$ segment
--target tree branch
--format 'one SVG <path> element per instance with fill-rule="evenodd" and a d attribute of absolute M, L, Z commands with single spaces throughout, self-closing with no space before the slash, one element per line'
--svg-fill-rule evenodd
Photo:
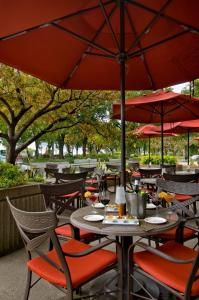
<path fill-rule="evenodd" d="M 14 117 L 14 112 L 10 105 L 5 98 L 1 97 L 0 98 L 1 102 L 6 106 L 9 111 L 11 115 L 12 120 Z"/>

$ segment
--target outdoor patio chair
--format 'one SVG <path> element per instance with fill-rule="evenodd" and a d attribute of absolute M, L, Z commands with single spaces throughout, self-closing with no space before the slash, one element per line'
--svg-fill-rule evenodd
<path fill-rule="evenodd" d="M 159 178 L 161 177 L 162 169 L 160 168 L 155 168 L 151 167 L 153 168 L 139 168 L 138 171 L 141 177 L 140 176 L 140 181 L 142 188 L 148 191 L 149 193 L 157 191 L 156 190 L 156 182 L 155 178 Z"/>
<path fill-rule="evenodd" d="M 56 175 L 54 174 L 59 172 L 58 165 L 58 164 L 51 163 L 47 163 L 45 168 L 44 169 L 44 170 L 46 174 L 46 178 L 48 178 L 50 175 L 50 177 L 54 177 Z"/>
<path fill-rule="evenodd" d="M 191 183 L 175 182 L 158 179 L 157 181 L 158 195 L 160 191 L 172 193 L 176 195 L 188 195 L 192 197 L 182 202 L 174 198 L 170 207 L 168 208 L 177 212 L 178 212 L 180 218 L 189 217 L 194 217 L 196 212 L 195 209 L 195 205 L 199 198 L 199 185 L 196 183 Z M 199 241 L 199 236 L 197 231 L 195 231 L 193 226 L 188 228 L 187 226 L 183 227 L 179 226 L 156 235 L 149 237 L 156 242 L 156 247 L 160 243 L 164 243 L 170 240 L 176 240 L 182 243 L 185 241 L 195 238 Z M 194 205 L 194 208 L 191 209 L 189 208 Z M 197 228 L 197 224 L 195 224 L 195 228 Z"/>
<path fill-rule="evenodd" d="M 27 266 L 28 270 L 27 281 L 24 298 L 24 300 L 28 300 L 29 296 L 30 290 L 40 279 L 43 279 L 65 293 L 68 300 L 74 300 L 74 292 L 80 289 L 83 285 L 96 278 L 100 275 L 112 269 L 115 269 L 117 265 L 117 261 L 120 261 L 120 249 L 118 244 L 117 248 L 117 253 L 107 250 L 101 249 L 113 243 L 117 244 L 114 240 L 107 240 L 93 247 L 79 241 L 72 239 L 60 244 L 59 240 L 56 234 L 55 230 L 57 226 L 57 219 L 54 211 L 34 212 L 28 212 L 20 210 L 13 206 L 9 200 L 7 200 L 20 233 L 25 245 L 28 256 Z M 45 246 L 48 239 L 52 240 L 53 250 L 49 251 L 44 251 L 43 243 Z M 38 279 L 32 279 L 32 273 L 38 276 Z M 84 297 L 75 298 L 76 299 L 86 298 L 84 294 Z M 92 297 L 92 295 L 87 295 L 87 298 Z M 33 252 L 35 256 L 31 256 Z M 48 289 L 46 289 L 46 293 L 48 293 Z M 104 290 L 99 292 L 104 293 Z"/>
<path fill-rule="evenodd" d="M 84 179 L 85 182 L 88 174 L 88 173 L 86 170 L 85 172 L 73 173 L 56 173 L 55 175 L 55 179 L 56 179 L 55 183 L 65 182 L 68 181 L 80 179 Z"/>
<path fill-rule="evenodd" d="M 199 177 L 199 173 L 193 174 L 170 174 L 164 173 L 163 176 L 164 179 L 167 180 L 177 182 L 189 182 L 198 183 Z M 180 201 L 184 201 L 190 199 L 191 199 L 191 197 L 190 195 L 186 193 L 187 194 L 178 193 L 176 195 L 176 199 Z M 196 212 L 196 208 L 195 206 L 195 210 Z"/>
<path fill-rule="evenodd" d="M 105 174 L 104 180 L 105 188 L 106 189 L 110 192 L 116 192 L 116 186 L 119 185 L 120 185 L 120 178 L 121 164 L 115 163 L 106 163 L 106 166 L 108 170 L 112 172 L 113 173 L 107 174 L 109 173 Z M 113 190 L 109 188 L 111 187 L 109 186 L 113 186 Z"/>
<path fill-rule="evenodd" d="M 81 240 L 88 243 L 92 241 L 100 239 L 102 236 L 83 230 L 76 228 L 71 232 L 71 227 L 68 223 L 70 218 L 71 213 L 79 207 L 81 206 L 81 198 L 83 194 L 84 190 L 84 179 L 79 179 L 77 180 L 69 181 L 65 183 L 57 184 L 40 184 L 40 189 L 44 197 L 47 210 L 48 209 L 55 210 L 59 219 L 60 219 L 61 223 L 55 230 L 59 237 L 63 239 L 74 238 Z"/>
<path fill-rule="evenodd" d="M 160 298 L 163 299 L 174 299 L 172 295 L 176 297 L 175 299 L 181 299 L 185 300 L 196 299 L 199 295 L 199 250 L 194 250 L 175 241 L 169 241 L 157 248 L 153 248 L 145 243 L 139 241 L 129 247 L 128 284 L 128 300 L 132 299 L 132 295 L 134 295 L 133 299 L 161 299 L 153 296 L 147 286 L 143 284 L 144 280 L 150 280 L 152 286 L 153 284 L 151 280 L 155 282 L 161 291 L 167 291 L 166 298 Z M 142 292 L 136 292 L 134 288 L 134 283 L 140 287 Z M 133 251 L 139 246 L 139 252 Z"/>

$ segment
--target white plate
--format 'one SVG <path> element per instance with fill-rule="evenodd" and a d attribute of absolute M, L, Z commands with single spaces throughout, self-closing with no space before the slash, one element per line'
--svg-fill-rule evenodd
<path fill-rule="evenodd" d="M 145 222 L 153 224 L 162 224 L 167 222 L 167 219 L 160 217 L 148 217 L 144 219 Z"/>
<path fill-rule="evenodd" d="M 101 203 L 96 203 L 92 205 L 94 208 L 100 208 L 100 209 L 105 207 L 105 205 Z"/>
<path fill-rule="evenodd" d="M 94 222 L 98 221 L 102 221 L 104 218 L 104 216 L 100 215 L 96 215 L 98 214 L 94 215 L 87 215 L 83 217 L 84 220 Z"/>
<path fill-rule="evenodd" d="M 155 209 L 157 207 L 152 203 L 147 203 L 146 206 L 147 209 Z"/>

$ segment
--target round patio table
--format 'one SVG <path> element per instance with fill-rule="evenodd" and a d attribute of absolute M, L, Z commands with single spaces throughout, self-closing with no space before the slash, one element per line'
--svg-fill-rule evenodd
<path fill-rule="evenodd" d="M 119 299 L 126 299 L 127 295 L 127 275 L 128 253 L 128 249 L 129 245 L 133 242 L 133 236 L 138 236 L 145 237 L 160 233 L 166 230 L 170 229 L 174 227 L 179 223 L 179 219 L 176 213 L 172 212 L 167 209 L 158 209 L 158 216 L 166 218 L 168 222 L 161 224 L 152 224 L 147 223 L 143 220 L 139 220 L 141 224 L 137 225 L 128 225 L 124 224 L 120 225 L 116 224 L 104 224 L 100 221 L 101 222 L 92 222 L 84 220 L 84 216 L 88 215 L 93 214 L 93 207 L 88 206 L 75 210 L 77 211 L 73 212 L 70 218 L 71 222 L 74 226 L 97 234 L 106 235 L 116 236 L 120 237 L 122 248 L 122 254 L 123 259 L 122 263 L 123 267 L 123 293 L 119 297 Z M 152 210 L 146 209 L 146 216 L 156 216 L 156 210 Z M 97 209 L 99 215 L 104 215 L 105 213 L 104 209 Z"/>

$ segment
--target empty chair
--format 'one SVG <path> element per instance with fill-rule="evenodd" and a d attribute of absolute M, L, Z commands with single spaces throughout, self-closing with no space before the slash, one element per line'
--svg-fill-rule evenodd
<path fill-rule="evenodd" d="M 147 191 L 152 192 L 156 191 L 156 178 L 160 177 L 162 172 L 162 169 L 160 168 L 154 168 L 150 167 L 152 168 L 139 168 L 139 172 L 141 177 L 140 182 L 143 188 L 149 190 Z"/>
<path fill-rule="evenodd" d="M 199 199 L 199 185 L 196 183 L 191 183 L 175 182 L 158 179 L 157 181 L 158 193 L 161 191 L 167 192 L 176 194 L 173 200 L 173 206 L 169 209 L 176 210 L 181 217 L 193 217 L 195 213 L 195 205 Z M 183 242 L 190 239 L 194 238 L 198 238 L 198 234 L 192 229 L 185 227 L 183 229 L 179 227 L 176 227 L 156 235 L 153 235 L 151 238 L 156 241 L 157 246 L 160 242 L 164 242 L 170 240 L 177 240 Z M 185 201 L 181 202 L 176 199 L 176 195 L 189 195 L 189 199 Z M 194 205 L 192 211 L 190 208 L 191 205 Z"/>
<path fill-rule="evenodd" d="M 111 240 L 107 240 L 100 244 L 92 248 L 91 246 L 76 240 L 72 239 L 60 244 L 55 231 L 57 224 L 57 219 L 54 211 L 34 212 L 28 212 L 20 210 L 13 206 L 8 198 L 8 203 L 25 245 L 28 256 L 27 267 L 28 271 L 26 288 L 24 298 L 26 300 L 29 298 L 30 289 L 35 286 L 39 279 L 43 279 L 65 293 L 68 300 L 74 299 L 73 295 L 74 291 L 78 290 L 81 286 L 105 272 L 109 271 L 117 266 L 117 254 L 111 251 L 103 249 L 106 246 L 117 242 Z M 49 251 L 45 251 L 43 245 L 48 239 L 51 239 L 53 246 L 53 250 Z M 33 280 L 32 273 L 33 273 L 39 277 Z M 120 252 L 118 246 L 118 257 Z M 35 256 L 31 256 L 33 252 Z M 48 293 L 48 289 L 46 289 L 46 293 Z"/>
<path fill-rule="evenodd" d="M 60 172 L 59 171 L 58 166 L 58 164 L 52 163 L 47 163 L 45 168 L 44 169 L 44 170 L 46 174 L 46 178 L 50 177 L 48 176 L 51 175 L 49 176 L 54 177 L 56 173 Z"/>
<path fill-rule="evenodd" d="M 199 173 L 193 174 L 168 174 L 164 173 L 163 176 L 164 179 L 167 180 L 177 182 L 198 182 L 199 177 Z M 192 197 L 188 194 L 177 193 L 176 195 L 176 199 L 180 201 L 184 201 L 189 199 Z"/>
<path fill-rule="evenodd" d="M 88 172 L 86 170 L 85 172 L 75 173 L 56 173 L 55 176 L 56 181 L 55 182 L 57 183 L 67 181 L 75 180 L 80 179 L 84 179 L 84 181 L 86 180 Z"/>
<path fill-rule="evenodd" d="M 178 182 L 198 182 L 199 177 L 199 173 L 181 174 L 174 174 L 164 173 L 163 176 L 164 179 L 167 180 Z"/>
<path fill-rule="evenodd" d="M 108 191 L 116 193 L 116 186 L 119 185 L 120 185 L 120 177 L 121 165 L 116 163 L 106 163 L 106 166 L 108 170 L 112 172 L 113 173 L 106 173 L 104 177 L 104 181 L 105 189 L 110 190 Z M 113 186 L 113 190 L 111 190 L 109 186 Z"/>
<path fill-rule="evenodd" d="M 40 184 L 40 189 L 44 197 L 47 209 L 53 209 L 56 211 L 57 215 L 62 222 L 62 224 L 56 228 L 56 232 L 60 237 L 64 238 L 71 238 L 71 237 L 82 240 L 86 242 L 90 242 L 97 239 L 102 238 L 99 235 L 83 230 L 75 228 L 75 230 L 71 232 L 71 226 L 68 224 L 71 213 L 79 207 L 81 206 L 81 200 L 84 190 L 84 179 L 79 179 L 77 180 L 69 181 L 65 183 L 57 184 Z M 63 220 L 66 221 L 67 219 L 67 224 L 63 224 Z M 75 232 L 75 236 L 73 235 Z"/>
<path fill-rule="evenodd" d="M 128 277 L 129 281 L 128 285 L 129 287 L 128 300 L 132 299 L 132 295 L 134 295 L 133 299 L 157 299 L 152 296 L 150 291 L 147 286 L 143 286 L 143 282 L 139 282 L 138 274 L 140 274 L 148 279 L 149 278 L 168 291 L 169 295 L 164 299 L 173 299 L 172 295 L 176 297 L 175 299 L 180 299 L 185 300 L 196 299 L 199 295 L 199 252 L 174 241 L 169 241 L 155 249 L 142 242 L 137 242 L 129 248 L 129 256 Z M 142 289 L 141 298 L 133 288 L 135 280 L 140 285 L 138 286 Z M 139 252 L 135 252 L 134 249 L 139 247 Z"/>

